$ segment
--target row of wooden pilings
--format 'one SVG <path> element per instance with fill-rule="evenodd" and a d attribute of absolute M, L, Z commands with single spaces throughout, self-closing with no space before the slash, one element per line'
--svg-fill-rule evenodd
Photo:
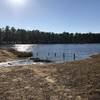
<path fill-rule="evenodd" d="M 64 61 L 66 59 L 67 55 L 68 54 L 72 54 L 70 55 L 74 58 L 71 59 L 75 61 L 76 59 L 76 54 L 74 53 L 62 53 L 61 56 L 63 59 Z M 37 52 L 35 53 L 33 53 L 33 57 L 39 57 L 39 53 Z M 53 57 L 57 57 L 58 55 L 58 53 L 54 52 L 56 53 L 52 53 L 52 58 Z M 49 52 L 48 52 L 45 58 L 49 58 L 51 55 L 51 53 Z"/>

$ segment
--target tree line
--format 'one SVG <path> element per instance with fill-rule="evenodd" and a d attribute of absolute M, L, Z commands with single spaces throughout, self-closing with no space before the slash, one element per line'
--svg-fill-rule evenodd
<path fill-rule="evenodd" d="M 75 43 L 100 43 L 100 33 L 72 33 L 66 32 L 60 33 L 46 32 L 42 32 L 38 30 L 31 30 L 33 31 L 22 29 L 16 29 L 13 27 L 9 28 L 11 27 L 7 26 L 4 28 L 0 28 L 0 44 L 15 44 L 15 43 L 19 44 L 23 43 L 21 44 L 56 44 L 54 43 L 58 44 L 61 43 L 59 44 Z"/>

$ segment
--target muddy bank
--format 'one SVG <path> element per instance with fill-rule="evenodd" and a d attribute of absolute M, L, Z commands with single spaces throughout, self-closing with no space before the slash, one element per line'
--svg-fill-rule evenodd
<path fill-rule="evenodd" d="M 51 64 L 43 65 L 42 67 L 38 65 L 33 65 L 10 67 L 0 67 L 0 100 L 100 100 L 100 55 L 96 55 L 89 59 L 79 61 L 71 62 L 60 64 Z"/>
<path fill-rule="evenodd" d="M 12 59 L 18 59 L 25 58 L 32 57 L 32 53 L 30 52 L 20 52 L 10 48 L 8 49 L 4 48 L 0 48 L 0 62 L 4 62 L 8 61 Z"/>
<path fill-rule="evenodd" d="M 1 55 L 1 58 L 0 67 L 8 67 L 15 66 L 13 67 L 18 66 L 22 66 L 36 64 L 34 65 L 38 64 L 36 65 L 41 65 L 49 63 L 54 63 L 52 61 L 47 59 L 43 59 L 31 57 L 32 56 L 31 53 L 23 52 L 18 52 L 12 49 L 8 50 L 9 49 L 5 50 L 2 49 L 3 55 Z M 5 54 L 8 54 L 12 57 L 10 57 L 7 55 Z M 13 55 L 14 56 L 11 55 L 12 53 Z"/>
<path fill-rule="evenodd" d="M 11 48 L 10 48 L 6 50 L 12 53 L 18 57 L 19 58 L 23 58 L 32 57 L 32 52 L 20 52 Z"/>
<path fill-rule="evenodd" d="M 0 62 L 4 62 L 9 60 L 12 59 L 16 59 L 17 57 L 18 56 L 13 53 L 5 49 L 0 49 Z"/>

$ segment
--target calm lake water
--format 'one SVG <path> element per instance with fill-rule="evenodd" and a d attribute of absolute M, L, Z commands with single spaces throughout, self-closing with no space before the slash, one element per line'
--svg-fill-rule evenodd
<path fill-rule="evenodd" d="M 28 44 L 22 45 L 24 44 L 17 44 L 15 45 L 9 46 L 19 51 L 26 52 L 30 52 L 30 50 L 33 54 L 33 57 L 38 57 L 42 59 L 47 59 L 58 62 L 73 61 L 75 58 L 75 60 L 79 60 L 89 58 L 89 56 L 100 53 L 100 44 L 34 44 L 32 45 Z M 75 53 L 75 57 L 74 55 Z"/>
<path fill-rule="evenodd" d="M 42 59 L 46 60 L 45 59 L 53 61 L 55 63 L 60 63 L 68 61 L 80 60 L 88 58 L 92 55 L 94 55 L 100 53 L 100 44 L 46 44 L 48 45 L 44 44 L 32 44 L 34 45 L 27 44 L 23 45 L 25 44 L 17 44 L 13 45 L 6 45 L 0 46 L 4 48 L 4 47 L 8 48 L 6 47 L 10 48 L 9 47 L 14 49 L 18 51 L 25 52 L 31 52 L 33 53 L 33 57 L 35 58 L 39 57 L 38 58 Z M 24 65 L 37 64 L 42 65 L 47 63 L 39 62 L 33 62 L 33 60 L 31 60 L 28 58 L 25 59 L 17 59 L 13 61 L 12 60 L 10 61 L 0 63 L 0 67 L 3 66 L 15 66 Z"/>

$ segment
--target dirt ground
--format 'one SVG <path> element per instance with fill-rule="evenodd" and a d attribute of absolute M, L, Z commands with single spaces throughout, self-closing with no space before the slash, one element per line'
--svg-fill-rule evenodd
<path fill-rule="evenodd" d="M 97 56 L 92 56 L 92 58 L 79 61 L 63 63 L 61 64 L 46 64 L 41 66 L 37 65 L 20 66 L 8 67 L 0 67 L 0 100 L 100 100 L 100 55 L 95 55 Z M 17 56 L 12 53 L 7 51 L 0 50 L 0 61 L 11 59 L 16 57 Z"/>

